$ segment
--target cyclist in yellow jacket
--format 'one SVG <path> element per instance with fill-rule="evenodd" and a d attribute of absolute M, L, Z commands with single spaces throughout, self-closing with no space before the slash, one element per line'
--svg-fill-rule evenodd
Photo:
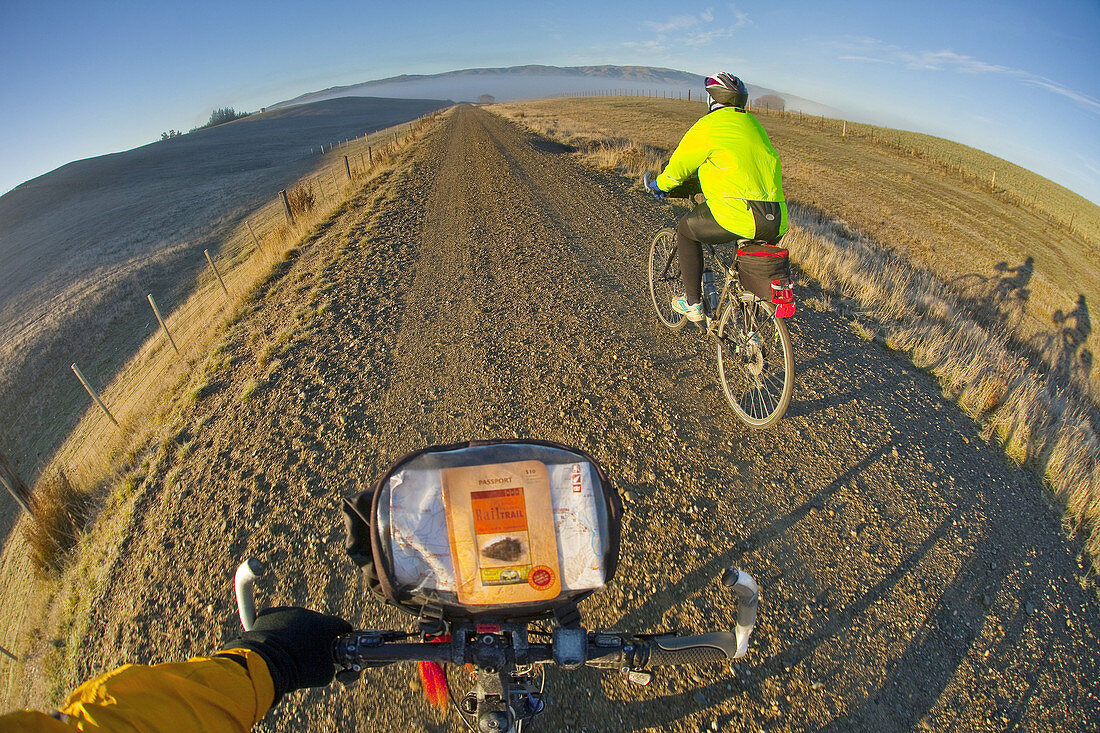
<path fill-rule="evenodd" d="M 28 709 L 0 717 L 0 733 L 11 731 L 178 731 L 249 731 L 286 692 L 329 684 L 334 676 L 332 644 L 336 637 L 353 629 L 345 620 L 300 608 L 286 607 L 265 610 L 257 615 L 254 626 L 213 656 L 151 666 L 125 665 L 82 684 L 70 696 L 64 708 L 49 715 Z"/>
<path fill-rule="evenodd" d="M 651 193 L 660 197 L 687 183 L 684 192 L 695 173 L 707 201 L 682 217 L 677 225 L 678 261 L 685 288 L 684 296 L 672 299 L 672 308 L 696 323 L 705 317 L 701 302 L 702 243 L 726 243 L 739 238 L 759 240 L 771 244 L 776 244 L 788 229 L 787 208 L 783 191 L 780 159 L 761 124 L 745 110 L 749 95 L 744 84 L 738 77 L 722 72 L 706 78 L 705 85 L 709 98 L 709 112 L 689 129 L 672 155 L 663 173 L 650 183 Z"/>

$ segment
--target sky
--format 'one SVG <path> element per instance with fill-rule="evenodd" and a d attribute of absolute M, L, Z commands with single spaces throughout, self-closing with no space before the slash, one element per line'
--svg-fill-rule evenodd
<path fill-rule="evenodd" d="M 938 135 L 985 150 L 1037 172 L 1100 204 L 1100 0 L 969 0 L 902 2 L 893 0 L 793 1 L 677 4 L 645 1 L 467 2 L 314 2 L 195 0 L 185 3 L 102 0 L 97 3 L 0 0 L 0 193 L 73 160 L 129 149 L 158 139 L 162 130 L 188 130 L 206 121 L 215 107 L 254 110 L 307 92 L 401 74 L 428 74 L 466 68 L 523 65 L 648 65 L 704 74 L 723 69 L 756 84 L 836 107 L 862 120 Z"/>

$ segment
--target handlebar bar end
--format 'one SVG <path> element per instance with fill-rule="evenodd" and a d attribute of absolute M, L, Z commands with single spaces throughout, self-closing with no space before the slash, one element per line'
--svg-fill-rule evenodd
<path fill-rule="evenodd" d="M 260 560 L 254 557 L 246 560 L 239 565 L 235 574 L 234 583 L 239 617 L 244 631 L 250 631 L 255 621 L 255 611 L 253 586 L 256 579 L 266 574 L 266 568 Z"/>

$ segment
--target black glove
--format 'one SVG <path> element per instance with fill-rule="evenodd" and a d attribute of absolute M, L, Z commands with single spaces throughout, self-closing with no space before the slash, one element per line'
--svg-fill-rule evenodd
<path fill-rule="evenodd" d="M 258 612 L 252 631 L 244 632 L 238 639 L 224 644 L 223 649 L 243 648 L 257 652 L 267 664 L 275 689 L 274 704 L 287 692 L 310 687 L 325 686 L 333 680 L 335 670 L 332 654 L 332 644 L 337 636 L 353 631 L 352 626 L 339 617 L 329 616 L 299 607 L 277 607 Z"/>

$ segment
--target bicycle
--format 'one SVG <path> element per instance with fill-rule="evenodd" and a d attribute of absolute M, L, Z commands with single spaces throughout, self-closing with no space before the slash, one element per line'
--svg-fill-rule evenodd
<path fill-rule="evenodd" d="M 703 269 L 703 305 L 706 318 L 701 325 L 716 345 L 719 380 L 725 398 L 739 419 L 750 428 L 761 429 L 775 425 L 785 414 L 793 395 L 794 361 L 791 339 L 784 320 L 794 313 L 793 284 L 788 280 L 771 281 L 772 299 L 769 303 L 744 287 L 739 274 L 737 254 L 731 259 L 718 248 L 734 244 L 738 248 L 766 244 L 757 240 L 737 239 L 717 246 L 706 243 L 707 258 L 716 265 L 724 280 L 720 292 L 715 282 L 715 272 L 710 266 Z M 654 308 L 661 323 L 674 332 L 683 328 L 688 318 L 672 309 L 671 301 L 684 292 L 677 256 L 677 234 L 673 228 L 661 228 L 651 240 L 649 251 L 649 289 Z M 693 210 L 701 193 L 697 183 L 687 182 L 667 194 L 669 198 L 685 199 Z M 648 191 L 650 178 L 647 172 L 642 181 Z"/>
<path fill-rule="evenodd" d="M 569 671 L 585 666 L 622 672 L 632 684 L 647 685 L 656 667 L 726 662 L 745 656 L 755 623 L 760 590 L 749 572 L 727 567 L 720 579 L 739 599 L 734 632 L 716 631 L 693 635 L 599 631 L 584 629 L 576 603 L 610 582 L 617 566 L 622 506 L 602 467 L 582 450 L 543 441 L 499 440 L 429 447 L 403 457 L 369 490 L 344 503 L 351 557 L 376 572 L 385 602 L 417 615 L 420 631 L 361 630 L 338 637 L 331 648 L 338 681 L 351 685 L 365 668 L 412 661 L 452 665 L 472 665 L 474 685 L 457 701 L 441 674 L 447 697 L 469 731 L 517 731 L 546 709 L 544 668 L 551 663 Z M 460 572 L 471 553 L 455 554 L 463 516 L 454 504 L 468 483 L 475 512 L 474 527 L 488 515 L 495 521 L 521 507 L 525 531 L 511 529 L 512 555 L 502 554 L 499 533 L 470 548 L 480 571 L 468 579 Z M 247 632 L 255 621 L 254 581 L 264 574 L 263 563 L 252 557 L 237 568 L 235 586 L 240 621 Z M 553 526 L 560 562 L 528 567 L 525 581 L 520 562 L 535 562 L 538 526 Z M 462 589 L 470 579 L 484 581 L 479 591 L 496 592 L 498 602 L 464 599 Z M 407 552 L 419 553 L 429 572 L 405 576 Z M 599 577 L 580 582 L 578 559 L 590 559 L 584 573 L 599 565 Z M 539 510 L 538 493 L 547 486 L 554 507 L 550 514 Z M 538 596 L 540 586 L 547 597 L 524 602 L 507 600 L 509 592 Z M 406 517 L 400 508 L 412 502 L 417 510 Z M 356 552 L 371 552 L 370 561 L 356 556 Z M 500 557 L 513 564 L 501 572 Z M 445 524 L 448 537 L 438 536 Z M 545 621 L 553 628 L 535 627 Z"/>

